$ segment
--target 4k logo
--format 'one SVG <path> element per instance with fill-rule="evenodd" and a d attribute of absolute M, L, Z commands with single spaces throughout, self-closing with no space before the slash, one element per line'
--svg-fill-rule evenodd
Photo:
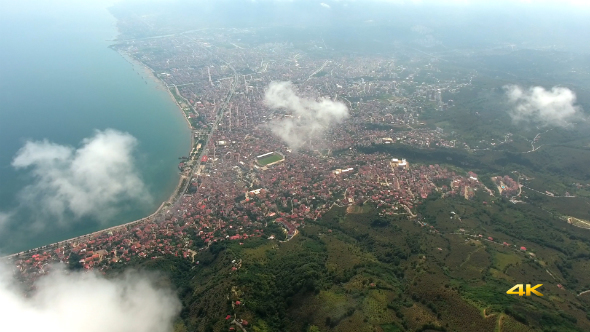
<path fill-rule="evenodd" d="M 531 293 L 531 292 L 537 295 L 538 296 L 544 296 L 540 292 L 536 290 L 538 288 L 542 286 L 542 284 L 538 284 L 533 287 L 532 288 L 530 284 L 522 285 L 524 284 L 517 284 L 506 292 L 508 294 L 513 294 L 521 296 L 525 295 L 530 297 Z"/>

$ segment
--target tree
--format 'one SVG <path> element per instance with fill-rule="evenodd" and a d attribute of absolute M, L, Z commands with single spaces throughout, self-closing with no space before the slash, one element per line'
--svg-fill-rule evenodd
<path fill-rule="evenodd" d="M 258 320 L 257 324 L 254 326 L 253 326 L 252 330 L 255 332 L 268 332 L 270 331 L 268 326 L 264 320 Z"/>
<path fill-rule="evenodd" d="M 69 257 L 68 264 L 70 269 L 74 270 L 78 270 L 83 268 L 83 266 L 80 262 L 80 261 L 82 258 L 83 257 L 79 255 L 73 252 L 72 252 Z"/>
<path fill-rule="evenodd" d="M 185 325 L 182 321 L 178 322 L 174 325 L 174 332 L 186 332 L 188 331 Z"/>

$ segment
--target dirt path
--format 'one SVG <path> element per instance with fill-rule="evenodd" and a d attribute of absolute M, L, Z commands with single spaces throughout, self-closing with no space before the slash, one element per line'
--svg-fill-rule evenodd
<path fill-rule="evenodd" d="M 568 217 L 567 220 L 568 223 L 574 226 L 587 229 L 590 229 L 590 222 L 589 222 L 585 220 L 573 217 Z"/>
<path fill-rule="evenodd" d="M 479 248 L 474 251 L 469 253 L 466 259 L 463 263 L 461 263 L 459 267 L 461 267 L 470 260 L 472 254 L 477 252 L 483 248 L 483 246 L 480 246 Z"/>
<path fill-rule="evenodd" d="M 497 314 L 493 313 L 488 315 L 486 315 L 486 310 L 489 308 L 484 308 L 483 311 L 483 315 L 486 320 L 487 318 L 495 316 Z"/>
<path fill-rule="evenodd" d="M 496 331 L 497 332 L 502 332 L 503 322 L 505 316 L 504 314 L 500 314 L 498 320 Z"/>
<path fill-rule="evenodd" d="M 234 319 L 230 324 L 234 324 L 235 325 L 243 331 L 243 332 L 247 332 L 247 331 L 243 326 L 242 324 L 238 322 Z"/>

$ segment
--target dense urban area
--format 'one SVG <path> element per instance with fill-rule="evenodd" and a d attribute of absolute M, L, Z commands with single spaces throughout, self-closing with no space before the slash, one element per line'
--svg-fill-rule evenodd
<path fill-rule="evenodd" d="M 447 140 L 441 128 L 430 129 L 419 119 L 424 108 L 430 107 L 442 111 L 452 105 L 452 100 L 442 101 L 442 91 L 453 93 L 468 85 L 471 78 L 444 81 L 436 78 L 437 69 L 435 64 L 409 69 L 387 58 L 371 57 L 324 59 L 319 56 L 306 55 L 287 43 L 271 43 L 248 49 L 234 43 L 232 38 L 248 31 L 221 31 L 183 34 L 169 38 L 127 41 L 113 46 L 122 54 L 145 65 L 169 89 L 192 128 L 193 148 L 179 165 L 183 180 L 176 195 L 155 214 L 136 223 L 53 245 L 27 259 L 19 259 L 16 263 L 25 276 L 40 275 L 49 262 L 70 260 L 73 252 L 85 268 L 107 269 L 110 264 L 127 262 L 133 256 L 155 259 L 166 254 L 189 256 L 215 242 L 264 236 L 282 237 L 282 234 L 265 234 L 262 228 L 272 222 L 282 225 L 289 240 L 307 220 L 315 220 L 335 205 L 363 204 L 369 202 L 384 208 L 383 214 L 414 214 L 413 207 L 434 191 L 469 198 L 480 188 L 492 192 L 480 183 L 475 173 L 465 174 L 436 165 L 411 166 L 411 161 L 389 157 L 384 154 L 366 154 L 357 151 L 357 147 L 398 143 L 419 147 L 455 147 L 457 140 Z M 330 98 L 344 102 L 351 112 L 351 117 L 321 137 L 309 137 L 302 147 L 294 151 L 270 131 L 275 119 L 293 116 L 264 106 L 265 88 L 274 80 L 295 82 L 300 93 L 309 98 Z M 276 154 L 279 159 L 269 164 L 259 163 L 259 155 Z M 429 77 L 433 84 L 416 83 L 413 78 L 419 75 Z"/>
<path fill-rule="evenodd" d="M 588 185 L 570 180 L 566 186 L 538 182 L 521 168 L 480 174 L 481 166 L 469 159 L 455 162 L 453 153 L 463 156 L 485 151 L 504 152 L 527 156 L 537 153 L 548 130 L 540 129 L 529 139 L 508 130 L 471 136 L 468 128 L 462 133 L 454 132 L 448 122 L 440 121 L 440 114 L 451 114 L 457 107 L 457 96 L 472 90 L 475 81 L 483 83 L 477 70 L 452 71 L 442 59 L 410 50 L 401 51 L 402 62 L 388 55 L 336 52 L 318 38 L 297 46 L 290 42 L 249 42 L 257 32 L 251 29 L 204 29 L 151 38 L 120 39 L 111 47 L 136 66 L 138 73 L 159 81 L 178 105 L 191 129 L 192 150 L 179 158 L 180 182 L 174 195 L 153 214 L 138 221 L 17 254 L 10 257 L 21 279 L 33 288 L 34 281 L 62 262 L 74 268 L 104 273 L 143 261 L 181 259 L 193 269 L 205 269 L 198 255 L 220 244 L 245 247 L 255 239 L 269 240 L 273 247 L 343 232 L 346 226 L 328 222 L 318 231 L 318 221 L 329 220 L 336 210 L 351 215 L 376 211 L 375 220 L 406 220 L 425 234 L 436 236 L 430 240 L 436 251 L 410 261 L 415 274 L 412 290 L 418 288 L 420 267 L 431 257 L 449 252 L 451 246 L 469 246 L 474 257 L 486 251 L 478 249 L 489 246 L 503 252 L 506 261 L 493 273 L 494 277 L 515 283 L 518 279 L 507 276 L 509 267 L 528 262 L 550 280 L 551 288 L 566 292 L 568 283 L 580 294 L 587 285 L 574 283 L 566 272 L 547 267 L 554 254 L 527 236 L 504 236 L 505 227 L 480 227 L 468 220 L 475 209 L 505 213 L 514 206 L 523 207 L 542 199 L 578 199 L 578 195 L 585 195 Z M 308 116 L 288 107 L 276 107 L 268 102 L 268 92 L 272 84 L 283 84 L 300 103 L 326 103 L 345 106 L 347 115 L 317 130 L 286 131 L 285 121 L 294 123 Z M 241 311 L 249 302 L 232 285 L 231 310 L 218 312 L 223 329 L 249 331 L 255 316 Z M 438 300 L 422 298 L 422 306 L 433 312 L 412 322 L 401 319 L 399 324 L 408 330 L 444 331 L 440 313 L 430 307 Z M 497 326 L 526 327 L 525 314 L 506 311 L 490 324 L 483 308 L 482 329 Z M 403 153 L 414 151 L 451 151 L 438 163 L 425 161 L 420 155 Z M 586 220 L 562 213 L 558 215 L 565 225 L 579 229 L 590 228 Z M 334 327 L 354 315 L 355 309 L 353 313 L 327 317 L 325 326 Z M 364 287 L 372 291 L 391 291 L 384 282 L 368 281 Z M 442 201 L 469 208 L 441 208 L 434 214 L 426 204 L 437 204 Z M 242 259 L 236 256 L 227 266 L 230 274 L 242 269 Z M 585 315 L 565 313 L 560 319 L 581 322 Z M 392 315 L 403 316 L 401 306 L 390 304 Z M 566 302 L 555 306 L 566 307 L 578 294 L 572 290 Z M 468 116 L 484 119 L 487 115 L 475 110 Z M 497 220 L 488 211 L 480 220 Z M 543 205 L 552 216 L 558 214 L 550 205 Z M 441 234 L 457 240 L 439 241 Z M 384 327 L 381 331 L 403 331 Z M 445 289 L 457 286 L 447 282 Z"/>

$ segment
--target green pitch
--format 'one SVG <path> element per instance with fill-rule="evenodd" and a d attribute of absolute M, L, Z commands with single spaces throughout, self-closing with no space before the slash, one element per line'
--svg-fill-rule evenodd
<path fill-rule="evenodd" d="M 257 162 L 259 165 L 263 166 L 282 160 L 283 158 L 281 155 L 277 154 L 274 154 L 258 159 Z"/>

